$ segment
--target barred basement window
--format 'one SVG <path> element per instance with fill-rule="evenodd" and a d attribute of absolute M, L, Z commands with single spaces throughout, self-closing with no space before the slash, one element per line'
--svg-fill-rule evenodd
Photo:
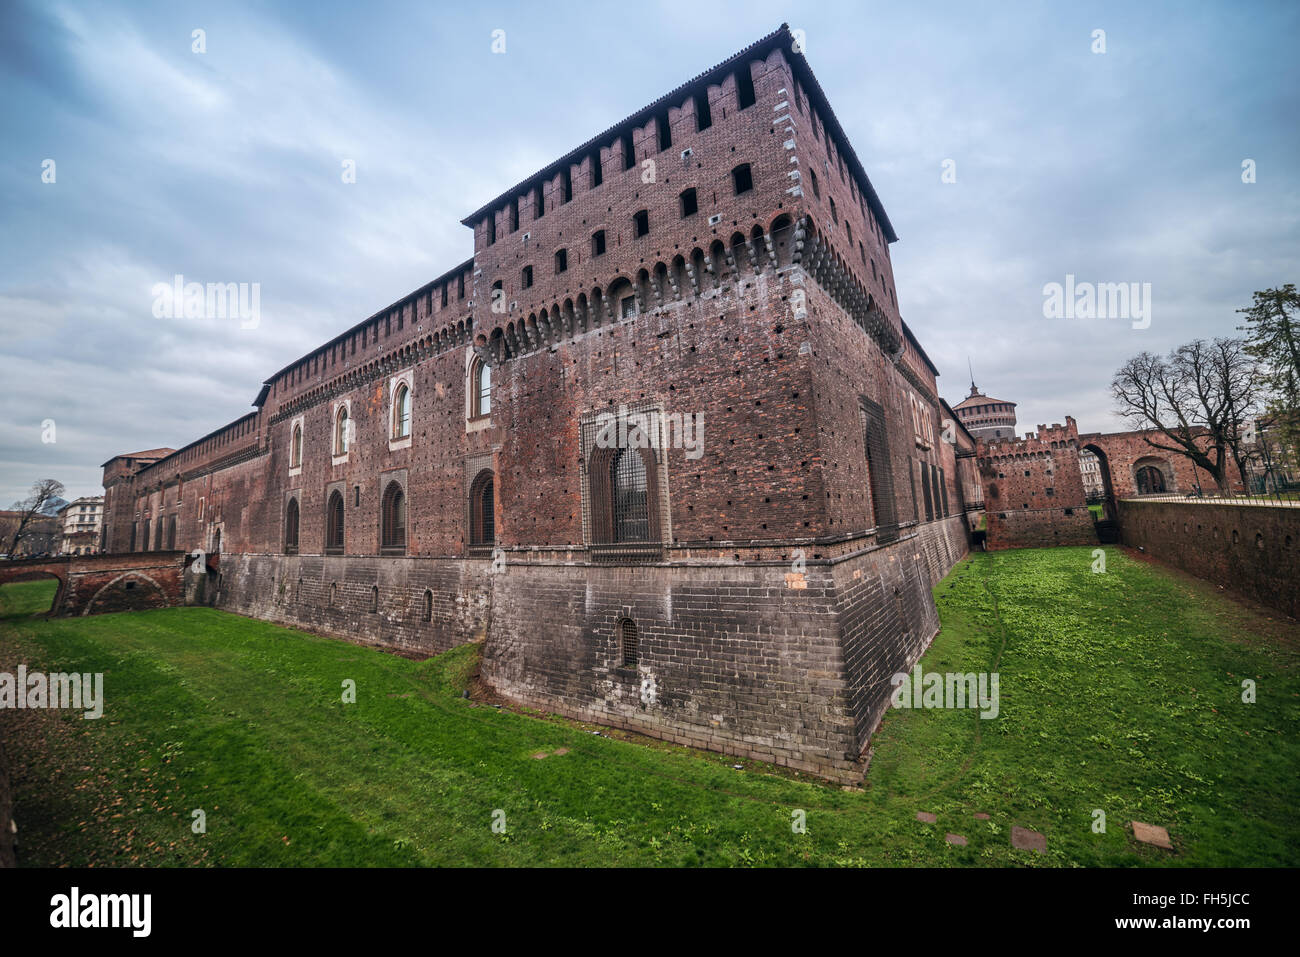
<path fill-rule="evenodd" d="M 620 620 L 618 629 L 622 663 L 623 667 L 633 668 L 637 666 L 639 649 L 639 639 L 635 622 L 627 617 Z"/>
<path fill-rule="evenodd" d="M 342 553 L 344 549 L 344 502 L 342 494 L 336 489 L 329 495 L 326 518 L 326 532 L 325 549 L 327 553 Z"/>
<path fill-rule="evenodd" d="M 612 496 L 613 542 L 642 542 L 650 540 L 650 532 L 647 487 L 647 473 L 644 458 L 638 449 L 622 449 L 614 456 L 610 467 Z"/>
<path fill-rule="evenodd" d="M 427 589 L 423 593 L 422 612 L 422 621 L 426 622 L 430 622 L 432 617 L 433 599 L 433 594 L 431 590 Z"/>
<path fill-rule="evenodd" d="M 382 499 L 381 516 L 381 547 L 385 550 L 405 551 L 406 543 L 406 503 L 403 489 L 399 481 L 391 481 L 386 488 Z"/>
<path fill-rule="evenodd" d="M 296 498 L 290 500 L 286 511 L 285 530 L 285 554 L 296 554 L 298 550 L 299 530 L 299 507 Z"/>
<path fill-rule="evenodd" d="M 471 484 L 470 493 L 470 544 L 476 546 L 495 544 L 494 474 L 491 470 L 485 469 L 479 473 Z"/>
<path fill-rule="evenodd" d="M 880 405 L 864 397 L 859 397 L 860 411 L 864 433 L 864 444 L 873 521 L 876 528 L 877 542 L 882 544 L 898 540 L 898 520 L 891 461 L 887 442 L 883 409 Z M 909 458 L 909 477 L 913 476 Z M 913 480 L 913 499 L 915 503 L 915 488 Z"/>

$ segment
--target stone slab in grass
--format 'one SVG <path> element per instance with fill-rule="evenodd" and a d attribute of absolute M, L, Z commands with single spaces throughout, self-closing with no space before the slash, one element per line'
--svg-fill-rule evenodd
<path fill-rule="evenodd" d="M 937 822 L 937 817 L 935 814 L 928 812 L 916 812 L 916 819 L 919 821 L 932 824 Z"/>
<path fill-rule="evenodd" d="M 1168 850 L 1173 850 L 1173 848 L 1167 829 L 1161 826 L 1148 824 L 1132 820 L 1131 824 L 1135 838 L 1142 842 Z"/>
<path fill-rule="evenodd" d="M 950 833 L 946 835 L 945 840 L 950 844 L 958 846 L 967 846 L 968 842 L 966 837 L 959 835 Z"/>
<path fill-rule="evenodd" d="M 974 817 L 978 820 L 989 820 L 991 816 L 987 813 L 983 812 L 975 812 Z"/>
<path fill-rule="evenodd" d="M 1012 846 L 1018 849 L 1033 850 L 1044 854 L 1046 850 L 1046 836 L 1039 832 L 1017 826 L 1013 826 L 1011 830 L 1011 840 Z"/>

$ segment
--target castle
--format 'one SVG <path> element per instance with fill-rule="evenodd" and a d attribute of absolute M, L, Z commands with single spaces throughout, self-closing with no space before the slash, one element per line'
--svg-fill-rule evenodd
<path fill-rule="evenodd" d="M 939 626 L 930 587 L 968 550 L 964 511 L 976 478 L 971 434 L 946 440 L 935 368 L 901 317 L 888 246 L 898 238 L 879 198 L 792 33 L 785 25 L 502 192 L 461 221 L 473 231 L 473 256 L 276 372 L 261 385 L 250 413 L 180 449 L 121 455 L 105 463 L 105 548 L 112 552 L 201 549 L 208 553 L 207 600 L 223 609 L 423 655 L 481 639 L 483 679 L 508 698 L 550 711 L 849 781 L 861 777 L 871 735 L 888 702 L 889 677 L 916 662 Z"/>

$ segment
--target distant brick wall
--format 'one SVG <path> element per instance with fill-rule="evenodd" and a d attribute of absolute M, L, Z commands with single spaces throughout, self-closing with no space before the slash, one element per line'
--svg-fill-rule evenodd
<path fill-rule="evenodd" d="M 1098 544 L 1098 538 L 1090 512 L 1083 504 L 1074 507 L 1001 511 L 986 510 L 988 549 L 993 550 L 1016 548 Z"/>
<path fill-rule="evenodd" d="M 1260 505 L 1243 505 L 1126 500 L 1119 503 L 1123 544 L 1144 549 L 1149 555 L 1294 617 L 1300 617 L 1300 508 Z"/>
<path fill-rule="evenodd" d="M 50 613 L 57 616 L 71 616 L 187 605 L 186 573 L 186 555 L 182 552 L 139 553 L 72 556 L 46 561 L 0 562 L 0 583 L 54 576 L 60 583 Z"/>

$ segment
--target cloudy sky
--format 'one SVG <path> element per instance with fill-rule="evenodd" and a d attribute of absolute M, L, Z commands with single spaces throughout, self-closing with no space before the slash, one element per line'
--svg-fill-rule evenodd
<path fill-rule="evenodd" d="M 940 392 L 954 404 L 968 391 L 967 358 L 983 391 L 1019 403 L 1021 431 L 1074 414 L 1083 429 L 1116 428 L 1107 384 L 1127 356 L 1232 331 L 1253 290 L 1300 279 L 1300 71 L 1294 49 L 1300 4 L 774 3 L 761 0 L 634 4 L 58 3 L 0 5 L 0 367 L 5 413 L 0 419 L 0 506 L 20 497 L 35 478 L 58 477 L 72 496 L 100 492 L 100 463 L 116 453 L 186 443 L 249 411 L 263 379 L 306 351 L 470 256 L 472 235 L 458 220 L 539 167 L 786 21 L 805 32 L 808 57 L 899 232 L 893 253 L 901 311 L 941 371 Z M 151 288 L 179 273 L 191 281 L 261 283 L 261 323 L 155 318 Z M 1070 275 L 1079 281 L 1151 283 L 1151 325 L 1140 330 L 1124 319 L 1045 319 L 1043 286 Z M 495 29 L 505 30 L 506 54 L 490 52 Z M 343 161 L 356 161 L 356 183 L 342 183 Z M 1242 183 L 1244 160 L 1254 160 L 1257 182 Z M 194 53 L 193 30 L 205 30 L 206 52 Z M 1095 30 L 1105 30 L 1105 53 L 1093 53 Z M 54 182 L 43 182 L 44 161 L 53 159 Z"/>

